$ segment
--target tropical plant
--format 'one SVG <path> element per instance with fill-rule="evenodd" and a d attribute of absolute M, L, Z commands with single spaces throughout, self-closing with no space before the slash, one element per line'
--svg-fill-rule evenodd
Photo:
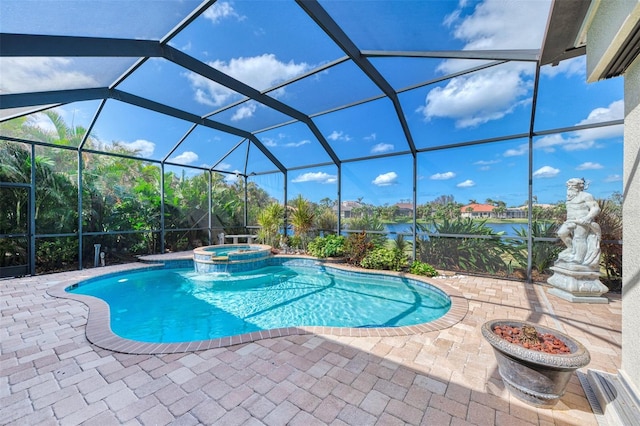
<path fill-rule="evenodd" d="M 499 238 L 502 233 L 497 233 L 490 227 L 486 225 L 486 221 L 474 221 L 469 218 L 459 218 L 453 221 L 445 219 L 441 222 L 433 222 L 432 226 L 435 235 L 428 238 L 420 237 L 417 241 L 417 248 L 419 260 L 423 261 L 442 269 L 457 270 L 480 273 L 494 273 L 505 270 L 506 265 L 502 257 L 509 251 L 509 247 Z M 438 236 L 437 234 L 477 235 L 478 237 L 462 237 Z M 424 227 L 418 223 L 418 227 L 424 231 Z"/>
<path fill-rule="evenodd" d="M 289 219 L 294 228 L 295 235 L 300 237 L 301 245 L 303 250 L 306 250 L 306 246 L 310 231 L 313 227 L 315 216 L 311 203 L 302 197 L 302 195 L 298 195 L 292 202 L 289 208 Z"/>
<path fill-rule="evenodd" d="M 564 249 L 559 243 L 551 241 L 534 241 L 532 245 L 532 250 L 531 254 L 532 262 L 532 268 L 542 274 L 549 272 L 549 268 L 552 266 L 558 255 Z M 528 263 L 527 256 L 527 245 L 528 231 L 527 227 L 513 228 L 517 235 L 523 239 L 513 247 L 511 253 L 514 260 L 519 264 L 521 268 L 526 268 Z M 544 221 L 533 221 L 531 227 L 531 233 L 533 238 L 556 238 L 557 226 L 556 222 Z"/>
<path fill-rule="evenodd" d="M 56 169 L 59 164 L 47 155 L 48 151 L 38 149 L 34 158 L 36 190 L 35 191 L 35 208 L 36 230 L 30 231 L 36 233 L 74 233 L 77 228 L 77 210 L 69 207 L 77 205 L 77 187 L 72 179 Z M 31 183 L 31 154 L 25 145 L 0 140 L 0 182 Z M 28 212 L 27 207 L 29 202 L 28 191 L 17 189 L 3 190 L 1 202 L 3 207 L 0 217 L 0 228 L 4 230 L 10 229 L 26 231 Z M 46 240 L 38 240 L 36 246 L 36 261 L 43 264 L 46 259 L 45 251 L 55 254 L 51 265 L 57 270 L 63 269 L 63 265 L 72 268 L 77 265 L 77 238 L 73 243 L 61 238 L 50 238 Z M 22 238 L 10 238 L 4 246 L 3 254 L 12 253 L 4 264 L 26 263 L 27 241 Z M 56 257 L 65 261 L 55 262 Z M 68 250 L 75 245 L 75 250 Z"/>
<path fill-rule="evenodd" d="M 330 234 L 323 237 L 317 237 L 308 244 L 307 250 L 309 254 L 320 258 L 335 257 L 340 257 L 344 255 L 345 249 L 345 237 L 332 234 Z"/>
<path fill-rule="evenodd" d="M 365 231 L 362 232 L 349 234 L 346 239 L 344 248 L 345 256 L 347 262 L 355 265 L 359 265 L 368 252 L 374 249 L 374 244 L 369 239 Z"/>
<path fill-rule="evenodd" d="M 315 225 L 316 229 L 320 230 L 326 233 L 333 233 L 337 232 L 337 216 L 335 212 L 329 207 L 321 207 L 316 214 L 315 219 Z"/>
<path fill-rule="evenodd" d="M 361 215 L 357 217 L 353 217 L 349 220 L 348 229 L 356 231 L 367 231 L 382 232 L 385 228 L 379 217 L 375 215 L 371 214 L 367 211 L 363 211 Z M 373 233 L 369 232 L 367 238 L 376 246 L 383 246 L 386 241 L 386 236 L 382 233 Z"/>
<path fill-rule="evenodd" d="M 601 226 L 601 259 L 600 263 L 605 272 L 611 287 L 618 286 L 613 284 L 614 281 L 619 282 L 622 276 L 622 256 L 623 254 L 622 245 L 618 242 L 622 240 L 622 224 L 623 226 L 621 194 L 615 193 L 611 198 L 604 200 L 597 200 L 601 211 L 595 221 Z"/>
<path fill-rule="evenodd" d="M 258 215 L 258 223 L 260 226 L 258 233 L 258 237 L 263 244 L 266 244 L 278 248 L 280 243 L 279 233 L 284 221 L 284 208 L 279 202 L 273 202 L 266 206 Z"/>
<path fill-rule="evenodd" d="M 78 160 L 81 159 L 83 254 L 83 258 L 93 260 L 93 243 L 100 243 L 106 252 L 108 263 L 133 260 L 132 254 L 158 253 L 160 247 L 161 203 L 164 202 L 165 249 L 182 250 L 199 245 L 208 238 L 209 172 L 204 172 L 194 176 L 166 171 L 164 177 L 164 201 L 161 197 L 161 171 L 157 165 L 134 158 L 139 153 L 118 142 L 108 143 L 97 142 L 90 134 L 85 141 L 85 150 L 79 158 L 77 150 L 59 149 L 55 146 L 68 146 L 77 147 L 86 135 L 86 128 L 67 126 L 58 114 L 49 110 L 44 115 L 52 122 L 52 131 L 45 130 L 34 120 L 23 117 L 0 123 L 3 135 L 46 144 L 37 146 L 35 159 L 36 217 L 36 234 L 73 233 L 78 230 L 78 211 L 72 207 L 78 203 Z M 219 227 L 230 233 L 246 232 L 244 220 L 244 179 L 229 184 L 221 174 L 212 173 L 213 228 Z M 0 180 L 4 182 L 31 183 L 31 155 L 29 145 L 2 140 L 0 144 Z M 68 256 L 77 260 L 78 241 L 62 237 L 36 240 L 36 260 L 38 269 L 75 268 Z M 14 206 L 5 218 L 4 208 L 0 223 L 17 224 L 27 220 L 25 206 L 28 201 L 28 191 L 2 191 L 2 206 Z M 250 182 L 246 187 L 251 209 L 260 209 L 267 204 L 268 194 Z M 16 252 L 25 252 L 25 243 L 16 239 Z M 90 151 L 99 143 L 106 154 L 98 154 Z M 96 233 L 92 237 L 85 233 Z"/>
<path fill-rule="evenodd" d="M 413 246 L 413 242 L 406 240 L 402 234 L 397 234 L 395 238 L 391 240 L 392 248 L 404 254 L 408 255 L 411 250 Z"/>

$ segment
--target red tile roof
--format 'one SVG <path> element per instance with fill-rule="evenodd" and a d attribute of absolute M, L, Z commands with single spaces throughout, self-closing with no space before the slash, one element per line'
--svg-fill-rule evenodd
<path fill-rule="evenodd" d="M 469 211 L 470 208 L 472 212 L 492 212 L 495 208 L 495 206 L 486 204 L 481 204 L 473 203 L 475 204 L 471 204 L 461 207 L 461 212 L 465 213 Z"/>
<path fill-rule="evenodd" d="M 397 203 L 395 204 L 398 208 L 403 209 L 413 210 L 413 204 L 411 203 Z"/>

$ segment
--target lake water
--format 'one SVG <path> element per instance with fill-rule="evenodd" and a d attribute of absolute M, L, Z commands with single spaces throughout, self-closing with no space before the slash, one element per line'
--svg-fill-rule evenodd
<path fill-rule="evenodd" d="M 509 236 L 518 236 L 514 229 L 519 229 L 528 225 L 525 223 L 487 223 L 486 226 L 490 227 L 496 232 L 504 232 L 503 236 L 504 235 Z M 385 232 L 394 232 L 399 233 L 401 232 L 410 233 L 412 224 L 404 223 L 398 224 L 389 224 L 385 225 Z"/>

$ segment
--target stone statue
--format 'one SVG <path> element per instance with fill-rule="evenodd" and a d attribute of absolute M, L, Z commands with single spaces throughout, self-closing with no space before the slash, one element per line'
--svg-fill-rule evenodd
<path fill-rule="evenodd" d="M 587 186 L 583 178 L 573 178 L 566 181 L 567 191 L 567 199 L 566 203 L 567 219 L 560 227 L 557 234 L 567 248 L 558 254 L 558 258 L 551 270 L 555 273 L 546 281 L 555 287 L 548 292 L 573 302 L 608 303 L 608 299 L 600 296 L 609 290 L 599 281 L 600 271 L 600 251 L 601 227 L 594 221 L 600 212 L 599 205 L 592 195 L 586 192 Z"/>
<path fill-rule="evenodd" d="M 567 181 L 567 200 L 566 204 L 567 218 L 558 231 L 558 237 L 563 241 L 567 248 L 559 254 L 558 261 L 599 268 L 601 231 L 599 225 L 593 221 L 601 211 L 597 202 L 591 194 L 585 192 L 586 186 L 584 179 L 572 178 Z"/>

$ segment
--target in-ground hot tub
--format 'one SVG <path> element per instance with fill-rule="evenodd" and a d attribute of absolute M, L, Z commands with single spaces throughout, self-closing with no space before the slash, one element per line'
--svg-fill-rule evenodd
<path fill-rule="evenodd" d="M 201 247 L 194 249 L 194 267 L 196 272 L 205 274 L 210 273 L 223 273 L 242 272 L 263 267 L 268 259 L 271 255 L 271 246 L 258 244 L 231 244 L 229 245 L 214 245 Z"/>

